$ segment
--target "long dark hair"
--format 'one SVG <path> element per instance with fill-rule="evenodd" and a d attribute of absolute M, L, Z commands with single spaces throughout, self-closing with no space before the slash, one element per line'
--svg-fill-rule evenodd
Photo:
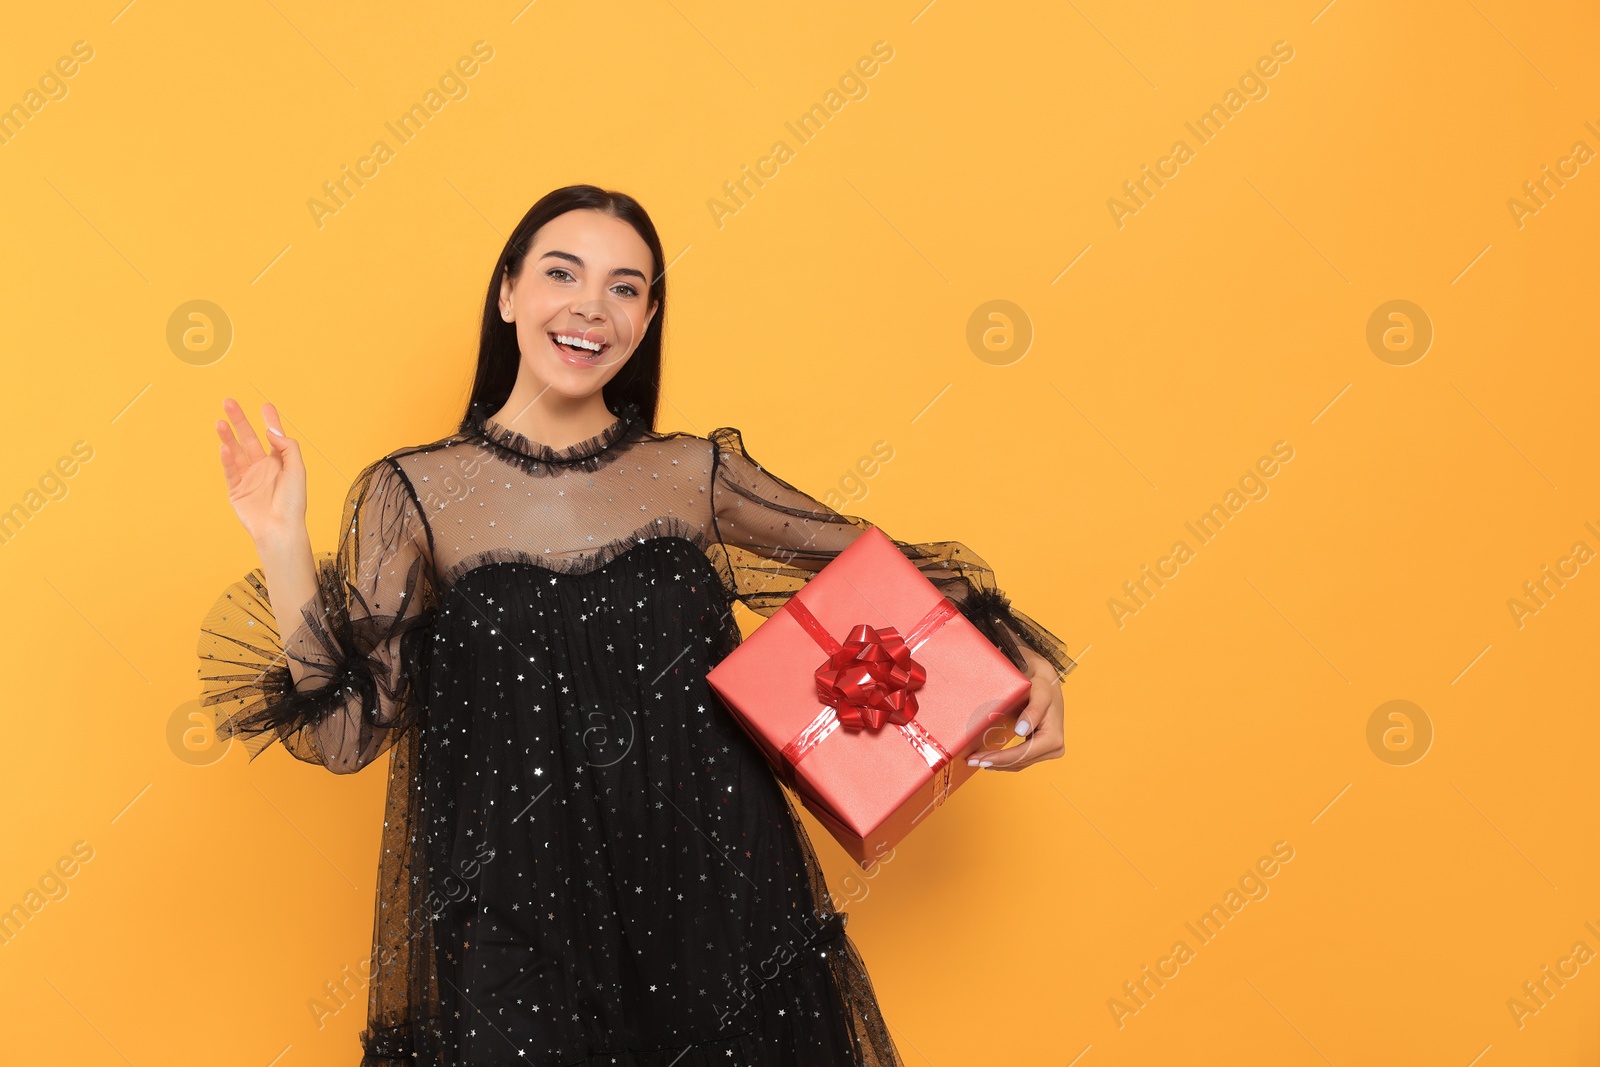
<path fill-rule="evenodd" d="M 520 276 L 528 250 L 539 230 L 550 220 L 571 210 L 588 209 L 600 210 L 630 224 L 649 247 L 652 257 L 651 302 L 658 308 L 644 335 L 621 371 L 603 386 L 603 397 L 608 408 L 617 415 L 627 406 L 636 406 L 641 424 L 653 430 L 659 403 L 663 331 L 667 320 L 665 266 L 661 242 L 646 210 L 633 197 L 587 184 L 564 186 L 545 195 L 530 208 L 507 240 L 491 278 L 484 301 L 478 361 L 471 393 L 459 429 L 466 432 L 505 405 L 515 383 L 520 360 L 515 323 L 503 320 L 498 306 L 503 278 Z"/>

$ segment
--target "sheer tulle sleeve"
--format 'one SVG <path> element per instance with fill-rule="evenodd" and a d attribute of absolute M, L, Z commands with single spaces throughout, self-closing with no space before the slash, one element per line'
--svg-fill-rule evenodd
<path fill-rule="evenodd" d="M 393 459 L 383 458 L 365 469 L 353 485 L 345 502 L 338 550 L 317 557 L 317 592 L 291 628 L 278 625 L 259 566 L 227 588 L 203 621 L 199 643 L 201 704 L 212 718 L 218 740 L 240 737 L 252 759 L 277 739 L 298 759 L 321 764 L 338 774 L 357 771 L 388 750 L 401 733 L 421 716 L 425 662 L 430 649 L 434 594 L 431 542 L 421 507 L 407 478 Z M 291 657 L 305 668 L 297 686 L 290 670 Z"/>
<path fill-rule="evenodd" d="M 717 537 L 725 551 L 738 600 L 765 617 L 773 614 L 813 576 L 872 524 L 860 516 L 838 513 L 761 467 L 746 451 L 739 430 L 724 426 L 711 432 L 713 448 L 712 504 Z M 1076 666 L 1063 641 L 1012 605 L 998 586 L 993 570 L 966 545 L 953 541 L 910 543 L 891 538 L 895 545 L 1022 672 L 1029 668 L 1017 646 L 1024 645 L 1045 659 L 1062 679 Z"/>

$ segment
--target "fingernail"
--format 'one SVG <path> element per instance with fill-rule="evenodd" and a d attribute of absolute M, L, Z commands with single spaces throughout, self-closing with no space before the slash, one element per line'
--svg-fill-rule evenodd
<path fill-rule="evenodd" d="M 1019 735 L 1026 736 L 1030 728 L 1029 723 L 1025 720 L 1019 719 L 1015 726 L 1015 732 Z"/>
<path fill-rule="evenodd" d="M 268 432 L 272 433 L 278 436 L 283 437 L 284 435 L 281 430 L 268 426 Z"/>
<path fill-rule="evenodd" d="M 982 768 L 987 768 L 992 766 L 992 761 L 986 761 L 981 761 L 980 766 Z"/>
<path fill-rule="evenodd" d="M 971 757 L 968 761 L 969 766 L 976 766 L 979 761 L 977 757 Z"/>

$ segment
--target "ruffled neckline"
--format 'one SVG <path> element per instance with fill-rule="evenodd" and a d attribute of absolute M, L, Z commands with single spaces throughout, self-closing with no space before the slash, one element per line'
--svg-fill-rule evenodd
<path fill-rule="evenodd" d="M 637 404 L 630 402 L 624 404 L 612 423 L 594 435 L 562 448 L 553 448 L 505 425 L 484 414 L 473 419 L 473 432 L 491 443 L 534 461 L 554 465 L 573 464 L 596 458 L 626 438 L 639 424 L 639 409 Z"/>

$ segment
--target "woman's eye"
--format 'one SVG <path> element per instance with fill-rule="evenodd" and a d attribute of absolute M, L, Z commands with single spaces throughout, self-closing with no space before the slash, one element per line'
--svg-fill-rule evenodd
<path fill-rule="evenodd" d="M 573 275 L 566 268 L 554 267 L 546 271 L 547 276 L 559 281 L 575 280 Z M 639 291 L 631 285 L 625 284 L 619 284 L 614 290 L 622 290 L 622 294 L 631 297 L 639 296 Z"/>

